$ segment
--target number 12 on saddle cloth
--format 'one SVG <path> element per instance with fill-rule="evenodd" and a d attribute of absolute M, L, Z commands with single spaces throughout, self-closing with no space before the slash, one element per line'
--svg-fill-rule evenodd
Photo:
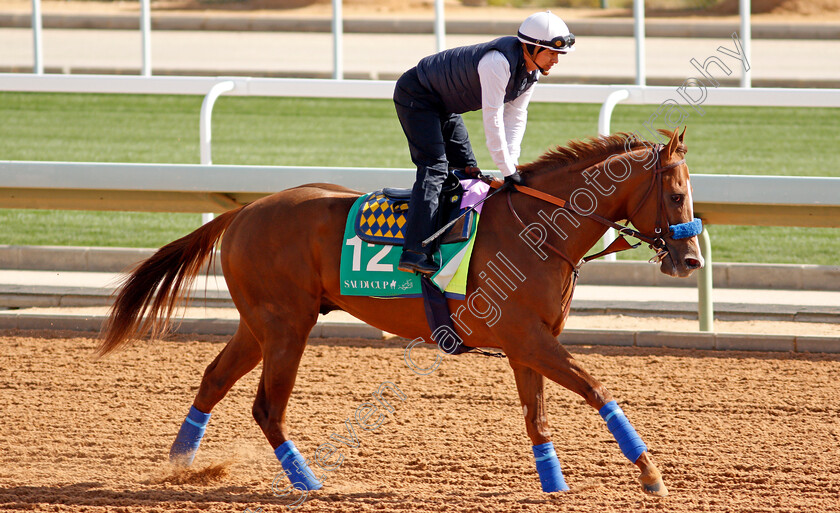
<path fill-rule="evenodd" d="M 408 203 L 390 200 L 381 190 L 359 197 L 349 212 L 345 227 L 340 267 L 341 294 L 347 295 L 397 298 L 422 297 L 420 278 L 416 275 L 400 271 L 397 267 L 402 249 L 402 228 Z M 466 280 L 481 208 L 480 204 L 463 224 L 453 227 L 453 232 L 461 226 L 460 233 L 455 234 L 461 241 L 442 244 L 434 257 L 442 267 L 430 280 L 449 298 L 464 299 L 466 292 Z M 478 179 L 460 180 L 464 191 L 460 198 L 460 212 L 474 205 L 486 196 L 489 186 Z"/>

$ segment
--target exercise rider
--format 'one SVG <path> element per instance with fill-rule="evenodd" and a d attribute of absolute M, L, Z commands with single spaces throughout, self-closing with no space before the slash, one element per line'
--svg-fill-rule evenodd
<path fill-rule="evenodd" d="M 484 43 L 450 49 L 424 58 L 397 81 L 394 97 L 397 114 L 408 141 L 412 161 L 418 167 L 404 230 L 405 242 L 399 265 L 401 271 L 431 274 L 439 269 L 431 257 L 438 245 L 434 243 L 424 247 L 420 244 L 438 228 L 439 197 L 443 183 L 451 169 L 466 169 L 477 165 L 461 113 L 482 109 L 487 148 L 507 182 L 522 184 L 522 179 L 516 168 L 527 118 L 527 109 L 539 71 L 544 75 L 558 62 L 558 56 L 574 50 L 575 37 L 559 17 L 548 11 L 530 15 L 520 26 L 517 37 L 507 36 Z"/>

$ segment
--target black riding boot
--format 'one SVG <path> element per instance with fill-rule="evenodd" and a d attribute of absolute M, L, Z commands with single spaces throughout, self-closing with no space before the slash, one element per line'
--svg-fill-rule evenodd
<path fill-rule="evenodd" d="M 405 224 L 403 228 L 405 239 L 403 250 L 398 267 L 402 271 L 424 274 L 433 274 L 439 269 L 439 265 L 431 258 L 439 246 L 438 240 L 434 241 L 423 247 L 422 242 L 433 234 L 438 228 L 439 206 L 439 198 L 443 183 L 448 174 L 448 170 L 441 170 L 436 167 L 424 167 L 418 167 L 418 177 L 413 187 Z"/>
<path fill-rule="evenodd" d="M 416 273 L 423 275 L 431 275 L 439 270 L 439 266 L 430 256 L 424 253 L 404 249 L 399 260 L 398 269 L 401 271 Z"/>

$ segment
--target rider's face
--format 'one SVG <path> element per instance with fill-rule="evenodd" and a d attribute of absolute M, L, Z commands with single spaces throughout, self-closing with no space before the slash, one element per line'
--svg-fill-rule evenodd
<path fill-rule="evenodd" d="M 541 68 L 546 71 L 550 70 L 554 65 L 558 63 L 559 56 L 564 52 L 558 52 L 547 49 L 544 49 L 537 54 L 534 60 L 537 65 Z"/>

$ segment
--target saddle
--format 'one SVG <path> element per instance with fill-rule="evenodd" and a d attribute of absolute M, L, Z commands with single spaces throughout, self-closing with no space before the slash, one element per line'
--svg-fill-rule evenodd
<path fill-rule="evenodd" d="M 412 189 L 386 188 L 368 194 L 359 208 L 354 224 L 354 231 L 361 240 L 375 244 L 400 246 L 404 244 L 404 235 L 402 230 L 405 223 Z M 451 174 L 444 182 L 440 199 L 439 225 L 434 230 L 447 223 L 461 214 L 460 206 L 464 191 L 457 177 Z M 471 211 L 441 236 L 439 243 L 444 244 L 463 242 L 469 240 L 475 221 L 475 212 Z"/>

